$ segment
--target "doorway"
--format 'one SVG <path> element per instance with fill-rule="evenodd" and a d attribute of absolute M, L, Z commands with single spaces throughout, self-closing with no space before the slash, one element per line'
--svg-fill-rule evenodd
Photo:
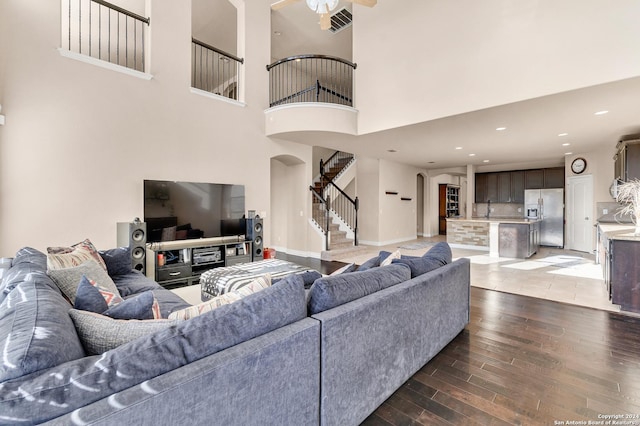
<path fill-rule="evenodd" d="M 586 175 L 584 176 L 573 176 L 568 178 L 567 215 L 569 243 L 569 249 L 579 251 L 591 253 L 594 247 L 593 242 L 594 229 L 593 210 L 593 175 Z"/>
<path fill-rule="evenodd" d="M 419 238 L 425 235 L 424 232 L 424 176 L 418 173 L 417 178 L 417 182 L 416 189 L 417 187 L 416 202 L 416 214 L 417 218 L 416 229 L 416 233 Z"/>

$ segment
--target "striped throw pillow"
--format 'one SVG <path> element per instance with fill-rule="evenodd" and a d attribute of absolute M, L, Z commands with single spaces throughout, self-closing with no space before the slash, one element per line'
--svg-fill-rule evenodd
<path fill-rule="evenodd" d="M 196 317 L 200 315 L 215 309 L 221 306 L 235 302 L 251 294 L 255 293 L 268 287 L 271 285 L 271 274 L 266 274 L 257 278 L 250 283 L 231 292 L 225 293 L 207 301 L 184 309 L 173 312 L 169 315 L 168 319 L 182 319 L 184 320 Z"/>

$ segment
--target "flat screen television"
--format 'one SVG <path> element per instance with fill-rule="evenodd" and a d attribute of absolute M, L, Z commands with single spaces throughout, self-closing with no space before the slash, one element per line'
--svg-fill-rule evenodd
<path fill-rule="evenodd" d="M 144 180 L 144 220 L 147 225 L 147 241 L 151 242 L 239 235 L 245 234 L 245 194 L 244 185 L 190 182 L 184 182 L 153 180 Z"/>

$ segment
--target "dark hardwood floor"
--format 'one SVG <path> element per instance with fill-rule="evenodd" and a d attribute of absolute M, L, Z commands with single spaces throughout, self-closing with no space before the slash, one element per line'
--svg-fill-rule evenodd
<path fill-rule="evenodd" d="M 520 425 L 607 424 L 605 416 L 621 416 L 616 424 L 640 425 L 640 318 L 472 287 L 471 296 L 471 320 L 465 330 L 400 388 L 365 421 L 362 425 Z"/>
<path fill-rule="evenodd" d="M 534 298 L 472 287 L 471 292 L 471 316 L 469 325 L 446 347 L 392 395 L 365 421 L 362 425 L 564 425 L 579 424 L 640 425 L 640 318 Z M 311 267 L 326 275 L 345 264 L 278 253 L 277 257 Z"/>

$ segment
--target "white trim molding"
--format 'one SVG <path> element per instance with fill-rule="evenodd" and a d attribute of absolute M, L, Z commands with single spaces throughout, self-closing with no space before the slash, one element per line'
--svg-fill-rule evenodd
<path fill-rule="evenodd" d="M 58 51 L 63 57 L 94 65 L 103 68 L 125 74 L 145 80 L 152 80 L 153 75 L 139 71 L 126 67 L 86 55 L 73 52 L 63 48 L 58 48 Z"/>
<path fill-rule="evenodd" d="M 203 90 L 191 87 L 190 92 L 194 94 L 212 99 L 229 103 L 233 105 L 242 107 L 246 107 L 246 103 L 239 101 L 220 95 Z"/>

